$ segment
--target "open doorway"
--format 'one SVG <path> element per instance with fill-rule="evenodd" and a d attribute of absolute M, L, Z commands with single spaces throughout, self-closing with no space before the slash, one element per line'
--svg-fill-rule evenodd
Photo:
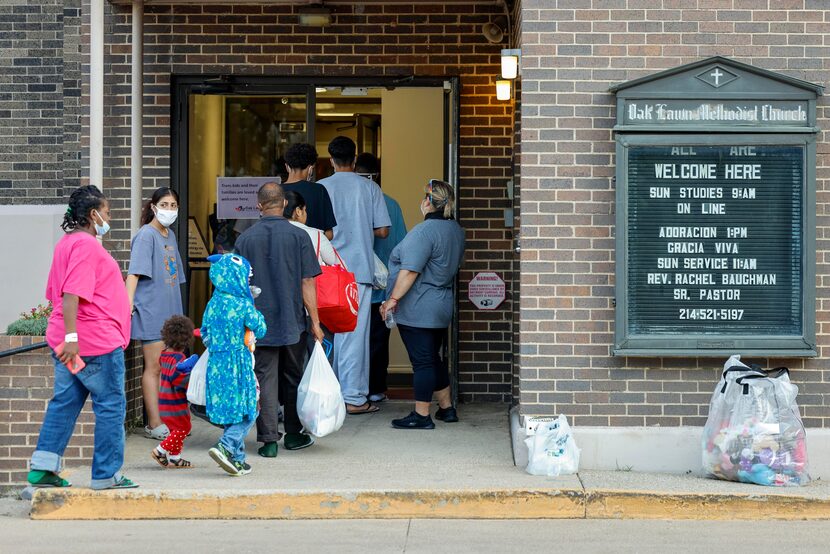
<path fill-rule="evenodd" d="M 358 153 L 369 152 L 380 158 L 382 191 L 400 203 L 408 231 L 422 219 L 418 208 L 427 179 L 439 177 L 455 185 L 456 167 L 456 82 L 431 79 L 407 82 L 406 88 L 389 83 L 346 80 L 336 83 L 320 83 L 264 78 L 186 78 L 176 79 L 173 127 L 174 186 L 179 192 L 183 203 L 178 234 L 188 261 L 188 286 L 186 290 L 188 314 L 198 326 L 211 291 L 205 255 L 232 250 L 236 237 L 256 220 L 257 214 L 240 205 L 230 218 L 222 187 L 236 179 L 249 180 L 254 187 L 258 178 L 283 181 L 286 175 L 283 156 L 288 147 L 299 142 L 314 143 L 320 157 L 315 170 L 315 181 L 332 173 L 327 151 L 328 142 L 337 135 L 349 136 L 358 146 Z M 411 399 L 411 365 L 396 329 L 390 342 L 389 397 Z M 455 392 L 456 365 L 451 357 L 453 388 Z M 450 351 L 455 352 L 453 339 Z M 454 327 L 451 336 L 458 335 Z"/>

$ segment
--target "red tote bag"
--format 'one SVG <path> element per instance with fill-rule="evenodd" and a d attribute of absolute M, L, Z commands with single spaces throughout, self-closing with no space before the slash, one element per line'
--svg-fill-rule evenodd
<path fill-rule="evenodd" d="M 339 254 L 334 250 L 341 265 L 329 266 L 321 266 L 322 273 L 316 277 L 318 311 L 320 322 L 333 333 L 341 333 L 352 332 L 356 328 L 359 303 L 359 293 L 354 274 L 345 269 Z M 317 251 L 318 260 L 320 249 L 320 236 L 318 232 Z"/>

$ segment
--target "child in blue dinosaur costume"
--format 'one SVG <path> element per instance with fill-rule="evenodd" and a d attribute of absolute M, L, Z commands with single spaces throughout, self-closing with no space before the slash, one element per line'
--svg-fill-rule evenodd
<path fill-rule="evenodd" d="M 249 282 L 252 272 L 250 263 L 243 257 L 235 254 L 211 255 L 208 259 L 211 264 L 209 276 L 215 290 L 205 309 L 201 330 L 201 337 L 209 352 L 206 376 L 206 411 L 211 422 L 223 426 L 224 432 L 219 442 L 209 450 L 209 454 L 220 467 L 231 475 L 244 475 L 252 470 L 245 461 L 244 440 L 257 418 L 257 385 L 251 352 L 244 342 L 247 328 L 259 339 L 266 334 L 266 325 L 263 315 L 255 308 Z"/>

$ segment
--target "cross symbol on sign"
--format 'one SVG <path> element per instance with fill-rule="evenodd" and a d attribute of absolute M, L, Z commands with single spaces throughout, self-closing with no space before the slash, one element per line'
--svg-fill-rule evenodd
<path fill-rule="evenodd" d="M 714 77 L 715 81 L 715 87 L 719 86 L 719 78 L 724 75 L 724 74 L 720 72 L 718 68 L 716 68 L 711 74 L 710 72 L 710 76 Z"/>

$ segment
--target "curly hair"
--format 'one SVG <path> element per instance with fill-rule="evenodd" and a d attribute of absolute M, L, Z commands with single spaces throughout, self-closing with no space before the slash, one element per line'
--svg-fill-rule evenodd
<path fill-rule="evenodd" d="M 105 197 L 101 191 L 93 185 L 86 185 L 76 189 L 71 193 L 68 207 L 64 216 L 61 228 L 66 232 L 74 231 L 75 229 L 87 227 L 91 222 L 90 214 L 92 210 L 99 210 L 106 201 Z"/>
<path fill-rule="evenodd" d="M 183 352 L 191 348 L 193 342 L 194 324 L 189 318 L 181 315 L 174 315 L 165 321 L 161 330 L 161 336 L 162 340 L 168 349 L 177 352 Z"/>
<path fill-rule="evenodd" d="M 296 170 L 302 170 L 316 163 L 318 156 L 316 149 L 313 145 L 305 143 L 296 143 L 289 147 L 285 153 L 284 158 L 289 167 Z"/>
<path fill-rule="evenodd" d="M 337 136 L 328 144 L 328 152 L 336 165 L 342 167 L 351 165 L 355 161 L 356 153 L 356 146 L 353 140 L 344 136 Z"/>
<path fill-rule="evenodd" d="M 172 195 L 178 205 L 180 201 L 178 193 L 173 189 L 166 187 L 159 187 L 153 194 L 150 200 L 143 205 L 141 216 L 141 221 L 142 225 L 149 224 L 153 219 L 155 215 L 152 210 L 152 206 L 157 204 L 164 198 Z"/>

